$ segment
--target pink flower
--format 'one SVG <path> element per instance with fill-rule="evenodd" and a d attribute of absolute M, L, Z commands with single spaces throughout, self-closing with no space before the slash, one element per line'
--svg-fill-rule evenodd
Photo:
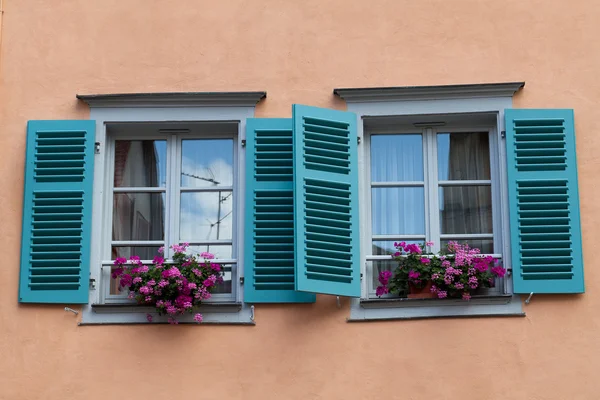
<path fill-rule="evenodd" d="M 141 273 L 145 273 L 149 271 L 149 267 L 146 265 L 142 265 L 139 269 L 139 270 Z"/>
<path fill-rule="evenodd" d="M 451 267 L 451 263 L 447 260 L 444 260 L 441 265 L 442 267 L 447 268 Z"/>
<path fill-rule="evenodd" d="M 152 297 L 150 296 L 146 296 L 145 299 L 146 302 L 150 302 L 152 301 Z"/>
<path fill-rule="evenodd" d="M 468 292 L 464 292 L 462 295 L 462 299 L 467 301 L 471 299 L 471 297 L 469 293 Z"/>
<path fill-rule="evenodd" d="M 149 323 L 153 322 L 153 318 L 151 314 L 147 314 L 146 317 Z"/>
<path fill-rule="evenodd" d="M 137 277 L 133 278 L 133 282 L 132 280 L 133 284 L 134 284 L 142 282 L 142 278 L 140 277 Z"/>
<path fill-rule="evenodd" d="M 116 265 L 122 265 L 127 263 L 127 261 L 126 259 L 122 257 L 117 257 L 119 258 L 116 258 L 113 264 Z"/>
<path fill-rule="evenodd" d="M 430 247 L 434 246 L 434 242 L 430 241 L 428 241 L 427 243 L 426 241 L 426 246 Z"/>
<path fill-rule="evenodd" d="M 378 279 L 381 284 L 381 285 L 385 286 L 389 283 L 388 282 L 392 275 L 392 272 L 387 270 L 380 272 Z"/>
<path fill-rule="evenodd" d="M 379 297 L 385 294 L 389 293 L 389 289 L 387 287 L 383 286 L 378 286 L 376 289 L 376 295 Z"/>
<path fill-rule="evenodd" d="M 458 282 L 454 284 L 455 288 L 460 290 L 463 289 L 464 289 L 464 284 L 463 284 L 459 282 Z"/>
<path fill-rule="evenodd" d="M 213 286 L 216 282 L 216 276 L 214 275 L 210 275 L 203 283 L 204 286 L 209 287 Z"/>
<path fill-rule="evenodd" d="M 447 296 L 447 291 L 442 291 L 438 290 L 437 292 L 438 298 L 446 298 Z"/>
<path fill-rule="evenodd" d="M 430 259 L 426 257 L 422 257 L 420 260 L 421 263 L 424 264 L 430 264 L 431 260 Z"/>
<path fill-rule="evenodd" d="M 147 284 L 148 286 L 152 286 L 156 285 L 156 281 L 153 279 L 152 279 L 148 281 Z"/>
<path fill-rule="evenodd" d="M 409 279 L 418 279 L 420 277 L 420 273 L 418 271 L 410 270 L 408 275 Z"/>
<path fill-rule="evenodd" d="M 167 307 L 167 313 L 170 315 L 175 315 L 178 311 L 176 307 L 171 305 Z"/>
<path fill-rule="evenodd" d="M 158 286 L 162 288 L 169 285 L 169 282 L 163 279 L 159 281 Z"/>
<path fill-rule="evenodd" d="M 120 283 L 121 287 L 127 287 L 132 285 L 132 276 L 128 274 L 123 274 L 120 279 Z"/>
<path fill-rule="evenodd" d="M 113 270 L 111 276 L 114 280 L 115 279 L 121 275 L 123 273 L 124 269 L 122 267 L 118 267 Z"/>
<path fill-rule="evenodd" d="M 145 295 L 152 293 L 152 289 L 150 287 L 146 286 L 142 286 L 141 288 L 140 286 L 139 292 Z"/>
<path fill-rule="evenodd" d="M 493 274 L 499 277 L 504 277 L 506 273 L 506 269 L 499 265 L 492 268 L 491 271 Z"/>
<path fill-rule="evenodd" d="M 217 272 L 221 271 L 221 269 L 220 265 L 215 263 L 211 263 L 210 265 L 211 269 Z"/>
<path fill-rule="evenodd" d="M 159 247 L 158 252 L 160 254 L 164 254 L 164 246 L 160 246 L 162 247 Z"/>
<path fill-rule="evenodd" d="M 191 289 L 196 289 L 197 287 L 196 283 L 195 283 L 191 282 L 193 283 L 188 283 L 188 288 Z"/>
<path fill-rule="evenodd" d="M 164 258 L 160 256 L 155 256 L 153 260 L 153 264 L 158 265 L 162 265 L 164 262 Z"/>
<path fill-rule="evenodd" d="M 437 293 L 438 289 L 435 285 L 432 285 L 430 289 L 430 292 L 433 293 Z"/>
<path fill-rule="evenodd" d="M 202 314 L 198 313 L 194 315 L 194 319 L 197 323 L 201 323 L 203 321 L 203 317 Z"/>
<path fill-rule="evenodd" d="M 177 277 L 181 276 L 181 272 L 180 271 L 177 267 L 173 266 L 172 267 L 162 272 L 162 277 L 164 278 L 173 277 Z"/>
<path fill-rule="evenodd" d="M 209 252 L 203 252 L 200 254 L 200 258 L 201 257 L 208 260 L 210 259 L 214 259 L 215 258 L 214 254 L 213 254 Z"/>

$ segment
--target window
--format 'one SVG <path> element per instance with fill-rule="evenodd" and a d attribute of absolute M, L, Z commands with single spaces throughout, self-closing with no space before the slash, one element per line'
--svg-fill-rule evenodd
<path fill-rule="evenodd" d="M 495 287 L 480 293 L 469 302 L 458 299 L 408 299 L 395 296 L 376 298 L 375 291 L 379 271 L 397 268 L 391 256 L 395 241 L 417 242 L 434 241 L 434 253 L 451 240 L 468 243 L 501 260 L 505 267 L 511 271 L 511 256 L 508 214 L 506 151 L 502 133 L 504 129 L 504 110 L 512 107 L 512 96 L 523 83 L 418 87 L 337 89 L 333 91 L 347 102 L 348 110 L 357 113 L 359 141 L 360 193 L 362 298 L 352 300 L 350 321 L 477 315 L 523 315 L 521 301 L 512 295 L 512 278 L 510 274 L 496 281 Z"/>
<path fill-rule="evenodd" d="M 89 300 L 82 313 L 82 324 L 147 323 L 146 313 L 155 313 L 154 309 L 134 305 L 118 289 L 118 282 L 111 279 L 112 260 L 118 256 L 128 257 L 132 255 L 151 261 L 160 246 L 165 246 L 168 258 L 170 243 L 189 242 L 193 252 L 209 251 L 215 254 L 225 273 L 224 282 L 207 302 L 200 307 L 205 323 L 253 324 L 253 307 L 245 303 L 242 283 L 244 262 L 241 251 L 244 247 L 244 207 L 242 195 L 245 189 L 243 177 L 246 160 L 243 145 L 247 120 L 253 117 L 256 103 L 266 96 L 265 92 L 217 92 L 213 93 L 162 93 L 77 96 L 90 106 L 90 119 L 95 122 L 95 144 L 91 232 L 90 279 Z M 180 317 L 180 323 L 193 322 L 191 314 Z M 166 316 L 159 317 L 154 314 L 154 322 L 166 323 Z"/>
<path fill-rule="evenodd" d="M 236 170 L 237 166 L 235 147 L 237 140 L 237 124 L 218 124 L 202 123 L 184 124 L 161 123 L 157 124 L 116 124 L 107 126 L 109 140 L 108 153 L 110 169 L 107 185 L 110 189 L 105 200 L 105 213 L 112 216 L 111 228 L 105 232 L 107 246 L 104 253 L 103 262 L 104 269 L 110 268 L 115 258 L 137 256 L 150 263 L 160 247 L 164 247 L 166 259 L 171 257 L 170 244 L 188 242 L 192 253 L 199 254 L 206 251 L 215 254 L 217 264 L 221 262 L 224 272 L 224 282 L 217 288 L 211 301 L 230 301 L 235 298 L 232 282 L 233 275 L 237 273 L 237 248 L 234 241 L 237 215 L 234 205 L 237 200 Z M 126 293 L 122 292 L 117 281 L 105 273 L 102 278 L 111 280 L 103 285 L 107 290 L 105 302 L 126 302 Z"/>
<path fill-rule="evenodd" d="M 433 252 L 437 252 L 451 241 L 465 243 L 497 258 L 502 258 L 502 241 L 495 227 L 501 223 L 501 207 L 498 194 L 498 171 L 497 158 L 490 156 L 497 153 L 496 131 L 494 126 L 468 126 L 469 120 L 465 117 L 463 127 L 426 127 L 418 129 L 391 124 L 384 130 L 376 126 L 370 129 L 368 121 L 365 141 L 370 187 L 370 212 L 371 250 L 366 256 L 368 269 L 369 297 L 374 297 L 379 271 L 396 269 L 397 264 L 388 257 L 395 252 L 393 242 L 422 243 L 429 241 L 434 242 Z M 484 294 L 502 292 L 498 290 L 488 291 Z M 499 289 L 503 283 L 499 281 L 495 287 Z"/>

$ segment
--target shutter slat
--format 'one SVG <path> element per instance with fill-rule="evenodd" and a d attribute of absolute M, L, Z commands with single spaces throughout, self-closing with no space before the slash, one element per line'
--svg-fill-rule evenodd
<path fill-rule="evenodd" d="M 524 110 L 506 109 L 507 158 L 512 254 L 514 293 L 579 293 L 584 291 L 582 253 L 574 127 L 572 110 Z"/>
<path fill-rule="evenodd" d="M 246 129 L 246 204 L 245 227 L 246 234 L 244 254 L 245 270 L 244 301 L 248 303 L 298 303 L 315 301 L 315 295 L 295 291 L 294 248 L 294 207 L 293 184 L 293 151 L 292 124 L 290 119 L 248 119 Z"/>
<path fill-rule="evenodd" d="M 293 105 L 294 133 L 294 191 L 296 220 L 295 231 L 295 247 L 296 289 L 302 291 L 356 297 L 360 297 L 360 281 L 358 215 L 358 183 L 356 135 L 356 114 L 299 105 Z"/>
<path fill-rule="evenodd" d="M 88 303 L 88 290 L 92 201 L 95 121 L 29 121 L 28 128 L 24 196 L 19 301 L 34 303 Z"/>

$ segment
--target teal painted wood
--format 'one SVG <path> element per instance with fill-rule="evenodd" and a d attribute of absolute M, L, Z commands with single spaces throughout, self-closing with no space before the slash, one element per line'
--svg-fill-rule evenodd
<path fill-rule="evenodd" d="M 315 302 L 316 298 L 314 294 L 295 291 L 294 253 L 294 205 L 293 190 L 292 123 L 291 119 L 261 119 L 251 118 L 246 121 L 246 185 L 245 208 L 245 238 L 244 261 L 245 267 L 244 302 L 249 303 L 298 303 Z"/>
<path fill-rule="evenodd" d="M 62 303 L 83 304 L 88 302 L 91 228 L 94 164 L 95 120 L 70 121 L 29 121 L 27 135 L 20 275 L 19 302 L 30 303 Z"/>
<path fill-rule="evenodd" d="M 505 109 L 511 246 L 514 289 L 514 293 L 584 293 L 584 283 L 576 152 L 573 110 L 567 109 Z"/>
<path fill-rule="evenodd" d="M 301 291 L 356 297 L 360 297 L 360 263 L 358 189 L 358 176 L 356 114 L 352 113 L 299 105 L 293 105 L 294 140 L 294 177 L 296 272 L 296 290 Z"/>

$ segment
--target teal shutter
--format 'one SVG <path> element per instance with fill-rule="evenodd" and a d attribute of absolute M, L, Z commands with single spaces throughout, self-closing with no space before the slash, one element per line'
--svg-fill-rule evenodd
<path fill-rule="evenodd" d="M 25 171 L 19 301 L 30 303 L 87 303 L 89 287 L 90 238 L 91 232 L 95 121 L 28 121 Z"/>
<path fill-rule="evenodd" d="M 355 297 L 360 297 L 360 275 L 357 149 L 356 116 L 354 113 L 297 105 L 293 105 L 294 141 L 294 175 L 296 284 L 296 289 L 300 291 Z"/>
<path fill-rule="evenodd" d="M 246 132 L 246 177 L 245 216 L 245 243 L 244 256 L 245 270 L 244 301 L 248 303 L 290 303 L 315 302 L 315 294 L 295 292 L 294 253 L 294 221 L 292 127 L 291 119 L 252 119 L 247 119 Z"/>
<path fill-rule="evenodd" d="M 573 110 L 559 110 L 509 109 L 505 111 L 510 222 L 514 293 L 584 293 L 583 264 L 580 219 Z"/>

